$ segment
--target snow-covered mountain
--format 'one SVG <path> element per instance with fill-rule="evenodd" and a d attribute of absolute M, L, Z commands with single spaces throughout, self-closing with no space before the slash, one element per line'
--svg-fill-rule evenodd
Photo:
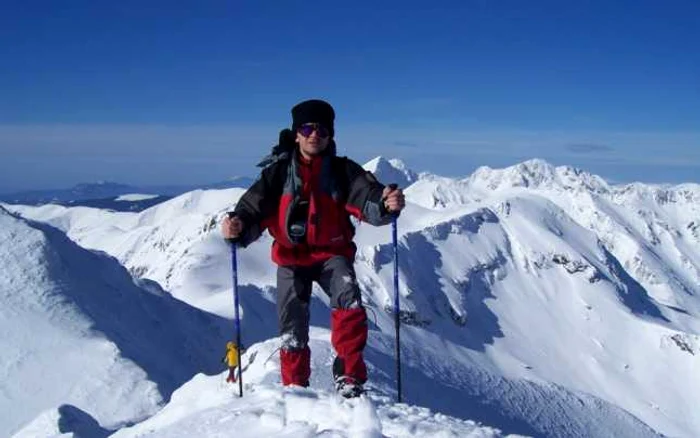
<path fill-rule="evenodd" d="M 387 185 L 394 183 L 403 188 L 407 187 L 415 181 L 419 177 L 416 173 L 410 169 L 399 159 L 392 159 L 388 160 L 382 157 L 376 157 L 376 158 L 366 163 L 363 167 L 377 176 L 381 176 Z"/>
<path fill-rule="evenodd" d="M 610 185 L 601 178 L 570 167 L 555 167 L 541 160 L 531 160 L 506 169 L 481 168 L 462 180 L 411 171 L 398 161 L 379 158 L 365 165 L 382 181 L 406 187 L 408 206 L 399 221 L 399 254 L 404 364 L 404 397 L 409 403 L 512 433 L 539 436 L 700 436 L 700 381 L 696 378 L 700 345 L 700 186 L 691 184 L 670 187 L 644 184 Z M 154 281 L 180 301 L 228 319 L 232 314 L 228 248 L 219 235 L 217 223 L 243 193 L 242 189 L 192 191 L 139 213 L 119 213 L 87 208 L 5 206 L 20 215 L 59 228 L 82 247 L 108 252 L 136 276 Z M 392 248 L 389 229 L 359 225 L 357 271 L 372 323 L 367 357 L 378 394 L 393 396 Z M 269 259 L 269 236 L 239 254 L 244 336 L 248 344 L 274 339 L 276 323 L 274 304 L 274 270 Z M 324 376 L 328 326 L 327 299 L 317 291 L 312 314 L 321 362 L 315 362 L 313 387 L 328 389 Z M 379 397 L 373 400 L 386 436 L 414 436 L 388 433 L 391 418 L 384 418 Z M 236 411 L 244 415 L 243 407 L 227 399 L 210 412 Z M 329 402 L 322 391 L 309 396 L 322 405 Z M 198 413 L 189 418 L 180 415 L 175 422 L 193 425 Z M 286 396 L 277 389 L 265 387 L 275 401 Z M 202 376 L 187 385 L 215 385 Z M 267 406 L 259 409 L 275 417 L 279 412 Z M 264 387 L 276 374 L 258 381 Z M 255 398 L 262 405 L 270 398 Z"/>
<path fill-rule="evenodd" d="M 0 436 L 5 436 L 46 409 L 79 412 L 75 406 L 88 411 L 106 428 L 111 429 L 140 420 L 154 413 L 172 392 L 198 371 L 217 372 L 221 344 L 233 329 L 228 321 L 175 300 L 156 283 L 146 279 L 134 280 L 116 260 L 108 255 L 81 248 L 59 231 L 47 225 L 15 217 L 0 206 L 0 264 L 3 268 L 0 274 L 0 319 L 2 360 L 0 364 L 0 410 L 3 414 L 0 424 Z"/>

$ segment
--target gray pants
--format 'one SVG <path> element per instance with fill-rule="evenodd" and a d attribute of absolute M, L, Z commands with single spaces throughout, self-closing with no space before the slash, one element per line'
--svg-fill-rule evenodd
<path fill-rule="evenodd" d="M 336 256 L 324 262 L 311 266 L 279 266 L 277 273 L 277 304 L 280 334 L 282 335 L 282 348 L 290 350 L 302 349 L 307 346 L 309 339 L 309 306 L 312 290 L 312 282 L 316 281 L 322 289 L 330 298 L 332 309 L 349 309 L 361 307 L 361 294 L 352 262 L 344 256 Z"/>

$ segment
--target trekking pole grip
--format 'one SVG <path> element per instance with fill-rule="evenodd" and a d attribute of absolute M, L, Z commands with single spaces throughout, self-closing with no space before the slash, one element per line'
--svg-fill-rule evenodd
<path fill-rule="evenodd" d="M 397 190 L 398 188 L 398 184 L 394 183 L 391 183 L 386 186 L 392 191 Z M 401 212 L 390 212 L 390 214 L 395 222 L 398 217 L 400 213 Z"/>
<path fill-rule="evenodd" d="M 239 242 L 240 238 L 241 237 L 235 237 L 233 238 L 226 238 L 225 240 L 231 244 L 231 245 L 235 245 Z M 237 216 L 235 213 L 236 212 L 227 212 L 227 215 L 229 219 L 232 219 Z"/>

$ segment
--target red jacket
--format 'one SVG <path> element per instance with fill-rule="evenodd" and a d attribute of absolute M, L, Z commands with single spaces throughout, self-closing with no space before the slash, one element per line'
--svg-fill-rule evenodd
<path fill-rule="evenodd" d="M 289 158 L 280 160 L 263 169 L 260 177 L 241 198 L 235 208 L 235 214 L 244 222 L 244 231 L 239 243 L 244 247 L 256 240 L 267 228 L 274 239 L 272 250 L 272 260 L 279 265 L 308 266 L 328 259 L 336 255 L 342 255 L 354 260 L 356 246 L 352 241 L 355 231 L 350 219 L 350 215 L 374 225 L 389 224 L 392 216 L 385 211 L 381 197 L 384 187 L 374 176 L 352 160 L 334 155 L 335 148 L 328 148 L 332 151 L 305 161 L 296 150 Z M 306 228 L 305 238 L 296 241 L 289 228 L 295 224 Z"/>

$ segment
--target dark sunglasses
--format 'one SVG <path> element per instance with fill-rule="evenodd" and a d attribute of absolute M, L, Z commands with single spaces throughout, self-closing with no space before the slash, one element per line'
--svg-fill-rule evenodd
<path fill-rule="evenodd" d="M 305 137 L 310 137 L 315 130 L 320 138 L 325 138 L 329 137 L 330 133 L 328 129 L 322 125 L 318 123 L 306 123 L 302 125 L 297 129 L 298 133 Z"/>

